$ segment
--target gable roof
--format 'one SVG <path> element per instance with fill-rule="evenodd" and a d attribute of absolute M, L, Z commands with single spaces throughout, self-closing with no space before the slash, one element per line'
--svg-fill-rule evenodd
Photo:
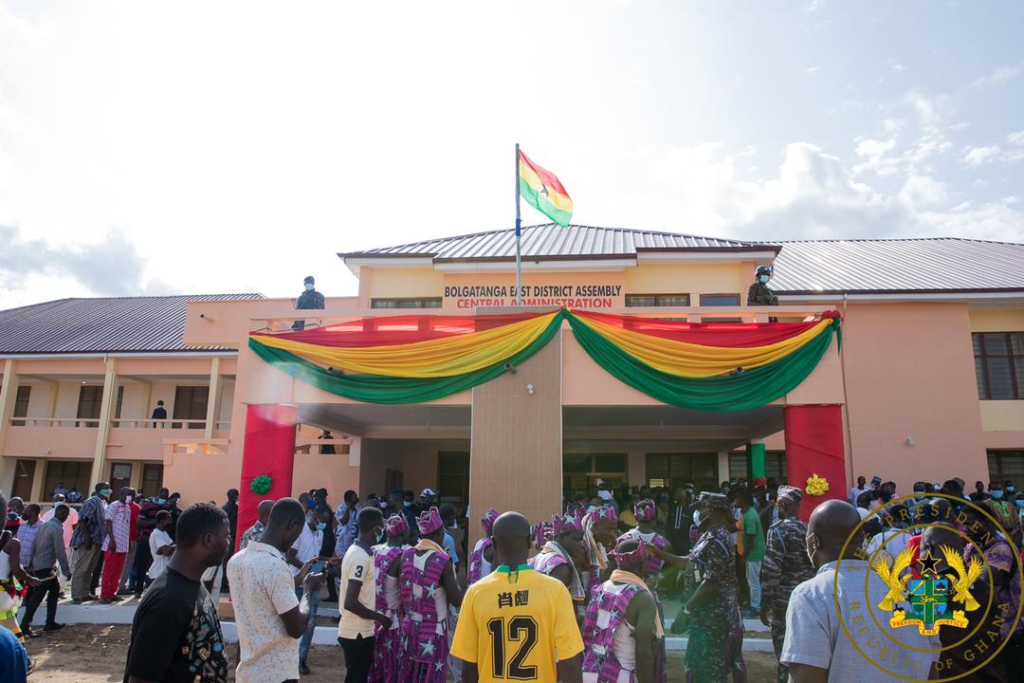
<path fill-rule="evenodd" d="M 553 223 L 522 227 L 522 258 L 532 260 L 605 259 L 614 258 L 635 258 L 638 253 L 654 251 L 669 252 L 753 252 L 778 251 L 780 247 L 766 244 L 653 231 L 573 225 L 563 228 Z M 506 261 L 515 259 L 515 229 L 504 229 L 338 254 L 343 260 L 383 258 L 430 258 L 434 261 Z"/>
<path fill-rule="evenodd" d="M 1024 244 L 993 242 L 953 238 L 922 238 L 918 239 L 812 241 L 785 242 L 776 260 L 771 287 L 781 294 L 802 295 L 827 294 L 859 294 L 1024 292 Z"/>
<path fill-rule="evenodd" d="M 105 298 L 70 298 L 0 311 L 0 354 L 56 354 L 118 352 L 161 352 L 227 350 L 220 347 L 201 347 L 187 346 L 182 342 L 188 301 L 245 300 L 264 299 L 261 293 Z"/>

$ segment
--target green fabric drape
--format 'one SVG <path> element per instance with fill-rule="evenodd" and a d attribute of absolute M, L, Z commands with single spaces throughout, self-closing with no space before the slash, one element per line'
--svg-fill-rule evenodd
<path fill-rule="evenodd" d="M 783 396 L 796 387 L 812 372 L 831 344 L 833 334 L 841 341 L 841 321 L 835 317 L 832 325 L 797 351 L 768 365 L 740 372 L 706 378 L 685 378 L 659 371 L 629 354 L 595 331 L 568 310 L 562 310 L 531 345 L 517 354 L 480 370 L 456 376 L 437 378 L 408 378 L 332 372 L 289 352 L 268 347 L 251 337 L 248 345 L 260 358 L 292 376 L 331 393 L 366 403 L 387 404 L 409 404 L 436 400 L 492 380 L 504 373 L 506 364 L 518 365 L 536 353 L 558 333 L 563 320 L 568 320 L 575 337 L 586 352 L 598 365 L 624 383 L 666 404 L 710 412 L 738 412 L 763 406 Z"/>
<path fill-rule="evenodd" d="M 624 383 L 666 404 L 697 410 L 716 412 L 738 412 L 763 406 L 783 396 L 801 383 L 814 369 L 830 345 L 834 331 L 839 329 L 838 319 L 820 335 L 797 351 L 769 365 L 741 372 L 708 378 L 682 378 L 659 371 L 629 355 L 589 328 L 577 318 L 570 316 L 569 323 L 578 342 L 597 364 Z"/>
<path fill-rule="evenodd" d="M 518 365 L 533 355 L 542 348 L 558 333 L 566 312 L 562 311 L 552 319 L 551 323 L 531 345 L 509 358 L 477 371 L 455 376 L 439 378 L 406 378 L 359 374 L 345 374 L 335 373 L 286 351 L 270 348 L 250 337 L 249 346 L 260 358 L 292 376 L 331 393 L 366 403 L 387 404 L 403 404 L 418 403 L 436 400 L 492 380 L 504 373 L 506 364 Z"/>

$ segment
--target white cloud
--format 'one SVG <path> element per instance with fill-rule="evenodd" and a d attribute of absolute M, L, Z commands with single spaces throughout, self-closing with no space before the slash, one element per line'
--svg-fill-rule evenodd
<path fill-rule="evenodd" d="M 977 79 L 971 83 L 971 87 L 976 88 L 982 88 L 997 85 L 1008 82 L 1016 78 L 1022 72 L 1022 65 L 1014 65 L 1012 66 L 1002 66 L 995 69 L 992 73 L 987 76 Z"/>
<path fill-rule="evenodd" d="M 879 175 L 891 175 L 897 171 L 900 163 L 900 158 L 888 155 L 896 148 L 896 140 L 892 139 L 884 141 L 869 139 L 861 139 L 855 149 L 856 154 L 864 161 L 854 167 L 854 173 L 873 172 Z"/>
<path fill-rule="evenodd" d="M 1024 145 L 1024 130 L 1011 133 L 1007 136 L 1007 142 L 1011 144 L 1018 145 Z"/>
<path fill-rule="evenodd" d="M 900 63 L 891 63 L 891 67 L 893 74 L 898 75 L 906 71 L 906 67 Z"/>
<path fill-rule="evenodd" d="M 903 119 L 887 118 L 881 121 L 883 131 L 889 134 L 897 133 L 905 127 L 906 123 Z"/>
<path fill-rule="evenodd" d="M 816 11 L 822 8 L 825 4 L 825 0 L 809 0 L 805 6 L 805 11 L 812 12 Z"/>
<path fill-rule="evenodd" d="M 935 206 L 946 201 L 948 196 L 945 184 L 940 182 L 929 176 L 909 175 L 898 195 L 901 202 L 912 208 Z"/>
<path fill-rule="evenodd" d="M 805 68 L 805 73 L 811 75 L 809 74 L 814 74 L 818 72 L 820 70 L 820 66 L 813 66 L 806 69 Z"/>
<path fill-rule="evenodd" d="M 961 121 L 950 125 L 949 128 L 950 130 L 955 131 L 963 130 L 969 128 L 971 124 L 965 121 Z"/>
<path fill-rule="evenodd" d="M 972 147 L 968 147 L 962 160 L 963 163 L 970 166 L 979 166 L 990 161 L 1000 153 L 1000 147 L 996 145 L 988 145 L 990 146 Z"/>

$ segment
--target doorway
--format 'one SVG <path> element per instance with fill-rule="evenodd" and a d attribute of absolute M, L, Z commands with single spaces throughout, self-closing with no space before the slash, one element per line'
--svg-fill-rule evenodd
<path fill-rule="evenodd" d="M 132 469 L 131 463 L 112 463 L 111 466 L 109 482 L 112 492 L 112 496 L 115 497 L 122 487 L 130 486 Z"/>
<path fill-rule="evenodd" d="M 563 488 L 570 491 L 577 490 L 589 491 L 597 486 L 597 480 L 601 479 L 613 490 L 618 490 L 628 482 L 627 468 L 627 455 L 623 453 L 613 454 L 604 453 L 600 454 L 568 454 L 563 454 Z"/>
<path fill-rule="evenodd" d="M 11 493 L 11 497 L 18 497 L 25 501 L 31 500 L 32 491 L 33 487 L 36 467 L 36 460 L 22 460 L 18 459 L 15 465 L 15 475 Z"/>

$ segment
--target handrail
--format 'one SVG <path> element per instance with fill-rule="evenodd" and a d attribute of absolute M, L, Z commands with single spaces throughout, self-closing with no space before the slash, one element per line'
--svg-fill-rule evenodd
<path fill-rule="evenodd" d="M 64 417 L 45 418 L 39 417 L 13 417 L 8 419 L 8 424 L 15 427 L 27 426 L 32 427 L 63 427 L 80 428 L 84 427 L 93 428 L 97 428 L 100 423 L 100 419 L 88 418 Z"/>
<path fill-rule="evenodd" d="M 827 306 L 800 305 L 796 306 L 702 306 L 680 307 L 610 307 L 599 312 L 642 317 L 663 318 L 693 322 L 717 318 L 740 319 L 746 322 L 767 322 L 770 317 L 793 320 L 802 320 L 815 317 L 832 308 Z M 308 330 L 311 325 L 324 326 L 368 318 L 381 318 L 411 316 L 438 316 L 485 314 L 489 312 L 487 307 L 481 307 L 475 311 L 454 311 L 446 309 L 359 309 L 344 311 L 321 311 L 296 310 L 277 316 L 255 316 L 251 318 L 253 331 L 283 331 L 291 328 L 292 323 L 297 320 L 306 320 Z M 500 311 L 506 314 L 511 307 L 501 307 Z M 532 309 L 554 307 L 528 307 Z"/>
<path fill-rule="evenodd" d="M 111 420 L 113 427 L 127 428 L 160 429 L 202 428 L 206 426 L 206 420 L 168 419 L 124 418 L 115 418 Z"/>
<path fill-rule="evenodd" d="M 186 428 L 190 429 L 203 428 L 206 424 L 206 420 L 162 419 L 128 418 L 112 418 L 110 422 L 112 427 L 117 428 L 172 429 Z M 90 418 L 58 417 L 49 418 L 37 417 L 12 417 L 8 419 L 8 424 L 14 427 L 42 427 L 95 428 L 99 426 L 101 420 Z"/>

